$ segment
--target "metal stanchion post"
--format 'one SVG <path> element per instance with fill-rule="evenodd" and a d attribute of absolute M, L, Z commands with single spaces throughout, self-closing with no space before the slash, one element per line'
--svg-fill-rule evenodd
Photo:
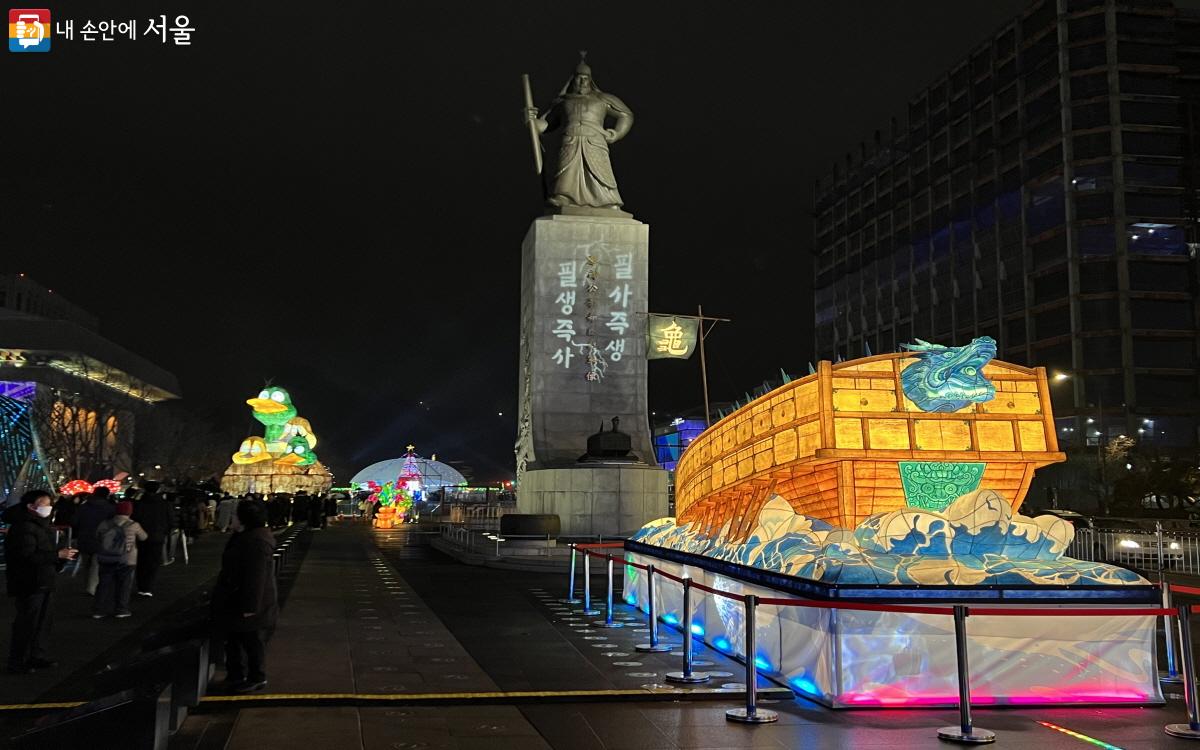
<path fill-rule="evenodd" d="M 591 588 L 590 565 L 591 552 L 585 548 L 584 555 L 584 605 L 581 614 L 590 616 L 600 614 L 600 611 L 593 608 L 591 601 Z"/>
<path fill-rule="evenodd" d="M 606 615 L 604 621 L 597 621 L 592 623 L 594 627 L 611 628 L 621 628 L 625 624 L 613 621 L 614 569 L 613 555 L 606 555 L 607 561 L 607 582 L 606 605 Z"/>
<path fill-rule="evenodd" d="M 1172 617 L 1168 615 L 1163 615 L 1163 626 L 1165 651 L 1167 666 L 1167 675 L 1160 677 L 1160 681 L 1166 683 L 1182 683 L 1182 678 L 1177 667 L 1178 660 L 1175 645 Z M 1161 591 L 1163 607 L 1168 609 L 1172 608 L 1170 588 L 1165 579 L 1165 559 L 1163 529 L 1160 521 L 1156 521 L 1155 531 L 1157 550 L 1158 582 Z"/>
<path fill-rule="evenodd" d="M 691 602 L 691 578 L 683 578 L 683 670 L 678 672 L 668 672 L 663 676 L 667 681 L 676 683 L 693 684 L 707 682 L 712 676 L 705 672 L 693 672 L 692 665 L 693 636 L 691 630 L 692 623 Z"/>
<path fill-rule="evenodd" d="M 658 619 L 656 605 L 655 567 L 651 564 L 647 566 L 647 589 L 648 619 L 650 635 L 650 642 L 646 644 L 640 644 L 635 646 L 636 651 L 646 653 L 656 653 L 669 652 L 673 646 L 659 641 Z"/>
<path fill-rule="evenodd" d="M 757 595 L 745 595 L 745 620 L 746 708 L 727 710 L 726 715 L 727 720 L 743 723 L 758 724 L 778 721 L 778 714 L 774 711 L 757 708 L 757 696 L 756 645 L 755 640 Z"/>
<path fill-rule="evenodd" d="M 578 604 L 582 601 L 575 596 L 576 562 L 577 550 L 575 544 L 570 544 L 570 556 L 569 579 L 567 597 L 559 600 L 561 604 Z"/>
<path fill-rule="evenodd" d="M 1181 643 L 1184 691 L 1188 714 L 1188 723 L 1171 724 L 1164 727 L 1165 733 L 1172 736 L 1191 739 L 1200 739 L 1200 698 L 1197 691 L 1190 624 L 1190 605 L 1179 605 L 1178 610 L 1178 621 Z"/>
<path fill-rule="evenodd" d="M 765 708 L 758 708 L 758 670 L 755 664 L 756 652 L 754 633 L 755 629 L 755 612 L 758 607 L 758 598 L 753 594 L 745 594 L 746 616 L 746 708 L 732 708 L 725 713 L 725 718 L 729 721 L 736 721 L 740 724 L 769 724 L 773 721 L 779 721 L 779 714 Z"/>
<path fill-rule="evenodd" d="M 963 605 L 954 605 L 954 627 L 957 655 L 957 671 L 958 675 L 960 725 L 944 727 L 938 730 L 939 739 L 968 744 L 983 744 L 995 742 L 995 734 L 991 731 L 973 726 L 970 708 L 970 696 L 969 669 L 966 632 L 967 607 Z"/>

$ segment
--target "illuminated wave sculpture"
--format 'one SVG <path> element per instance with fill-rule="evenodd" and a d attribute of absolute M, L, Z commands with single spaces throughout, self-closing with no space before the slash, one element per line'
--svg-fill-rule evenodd
<path fill-rule="evenodd" d="M 662 548 L 691 553 L 829 584 L 918 585 L 1147 585 L 1147 580 L 1126 568 L 1063 557 L 1074 536 L 1074 527 L 1068 522 L 1048 514 L 1034 518 L 1012 513 L 1009 503 L 992 490 L 976 490 L 957 499 L 941 512 L 906 508 L 870 516 L 853 530 L 839 529 L 822 520 L 795 513 L 785 499 L 775 496 L 761 510 L 752 531 L 744 542 L 729 542 L 729 524 L 716 534 L 706 534 L 702 524 L 677 525 L 672 518 L 660 519 L 640 529 L 631 539 Z"/>

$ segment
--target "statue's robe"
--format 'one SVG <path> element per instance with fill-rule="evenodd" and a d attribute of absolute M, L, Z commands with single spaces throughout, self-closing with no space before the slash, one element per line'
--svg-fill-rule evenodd
<path fill-rule="evenodd" d="M 609 144 L 604 127 L 605 116 L 611 113 L 618 118 L 618 128 L 624 118 L 633 119 L 628 110 L 616 97 L 598 91 L 587 94 L 567 94 L 556 104 L 553 121 L 566 122 L 557 167 L 547 201 L 554 206 L 579 206 L 599 208 L 619 208 L 623 204 L 609 157 Z"/>

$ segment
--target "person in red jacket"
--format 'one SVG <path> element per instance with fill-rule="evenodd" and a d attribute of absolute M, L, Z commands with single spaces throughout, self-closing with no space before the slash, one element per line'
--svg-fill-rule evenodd
<path fill-rule="evenodd" d="M 235 532 L 226 545 L 222 558 L 222 565 L 211 603 L 214 627 L 225 642 L 226 672 L 225 685 L 236 692 L 247 693 L 263 689 L 267 684 L 265 665 L 265 639 L 275 624 L 278 614 L 277 593 L 273 568 L 274 538 L 267 526 L 267 511 L 259 501 L 245 500 L 238 504 L 234 526 Z"/>
<path fill-rule="evenodd" d="M 50 523 L 52 508 L 52 494 L 45 490 L 33 490 L 24 494 L 20 501 L 4 512 L 3 520 L 10 524 L 5 541 L 7 594 L 15 600 L 15 615 L 12 629 L 8 670 L 21 675 L 57 665 L 46 656 L 46 639 L 50 634 L 52 619 L 52 596 L 58 571 L 77 554 L 74 548 L 57 549 Z"/>

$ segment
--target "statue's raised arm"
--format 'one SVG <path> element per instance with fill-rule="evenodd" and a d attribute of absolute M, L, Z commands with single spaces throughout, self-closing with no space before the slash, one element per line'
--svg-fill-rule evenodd
<path fill-rule="evenodd" d="M 593 214 L 612 211 L 614 215 L 628 215 L 620 210 L 623 204 L 609 157 L 609 144 L 623 139 L 632 127 L 634 118 L 631 110 L 620 98 L 597 89 L 590 67 L 582 59 L 573 76 L 562 89 L 543 117 L 539 117 L 536 108 L 527 108 L 527 117 L 542 134 L 562 129 L 562 141 L 557 162 L 550 174 L 547 203 L 565 213 L 580 213 Z M 614 120 L 613 127 L 606 128 L 606 119 Z"/>

